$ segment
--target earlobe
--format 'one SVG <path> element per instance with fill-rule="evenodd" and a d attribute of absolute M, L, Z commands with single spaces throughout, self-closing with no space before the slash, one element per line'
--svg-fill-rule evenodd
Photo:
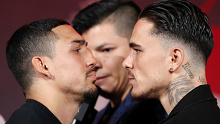
<path fill-rule="evenodd" d="M 178 47 L 175 47 L 171 49 L 170 54 L 170 65 L 169 70 L 171 73 L 178 69 L 180 66 L 181 68 L 182 63 L 184 59 L 184 52 L 182 48 Z"/>
<path fill-rule="evenodd" d="M 39 56 L 34 56 L 32 59 L 32 64 L 36 72 L 49 78 L 51 78 L 52 77 L 46 64 L 47 63 L 45 63 L 43 58 Z"/>

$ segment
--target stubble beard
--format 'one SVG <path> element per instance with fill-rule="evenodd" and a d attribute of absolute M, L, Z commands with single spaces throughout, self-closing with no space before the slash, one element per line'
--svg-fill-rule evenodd
<path fill-rule="evenodd" d="M 80 104 L 88 100 L 93 99 L 97 96 L 98 92 L 97 88 L 94 88 L 89 86 L 85 84 L 79 89 L 74 91 L 72 89 L 71 94 L 74 94 L 78 97 L 68 97 L 68 99 L 70 102 L 74 102 Z"/>
<path fill-rule="evenodd" d="M 96 88 L 92 88 L 88 86 L 84 86 L 85 90 L 84 89 L 83 100 L 82 102 L 85 102 L 87 100 L 93 99 L 97 96 L 98 92 L 97 88 L 95 89 Z"/>
<path fill-rule="evenodd" d="M 98 93 L 98 92 L 97 88 L 93 88 L 87 85 L 84 85 L 81 90 L 82 97 L 81 97 L 77 99 L 76 98 L 76 102 L 80 103 L 80 104 L 88 100 L 90 100 L 96 98 L 96 97 Z"/>
<path fill-rule="evenodd" d="M 131 96 L 133 100 L 138 101 L 142 101 L 148 99 L 152 99 L 153 98 L 151 94 L 152 91 L 151 90 L 147 91 L 141 91 L 139 90 L 133 91 L 133 85 L 132 87 Z"/>

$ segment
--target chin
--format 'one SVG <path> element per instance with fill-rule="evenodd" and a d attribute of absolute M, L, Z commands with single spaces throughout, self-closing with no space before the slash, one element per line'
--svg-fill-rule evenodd
<path fill-rule="evenodd" d="M 138 101 L 147 100 L 145 99 L 150 99 L 154 98 L 151 94 L 151 92 L 145 92 L 138 90 L 133 90 L 132 88 L 131 95 L 132 99 Z"/>
<path fill-rule="evenodd" d="M 141 101 L 145 99 L 141 94 L 136 94 L 138 93 L 131 92 L 131 96 L 133 100 L 137 101 Z"/>
<path fill-rule="evenodd" d="M 83 101 L 83 102 L 88 100 L 96 98 L 97 94 L 98 96 L 98 91 L 96 87 L 94 88 L 87 89 L 83 95 L 84 100 Z"/>

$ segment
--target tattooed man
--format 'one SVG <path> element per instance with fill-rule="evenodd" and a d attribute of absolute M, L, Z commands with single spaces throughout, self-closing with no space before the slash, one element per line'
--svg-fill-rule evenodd
<path fill-rule="evenodd" d="M 138 21 L 135 26 L 130 41 L 131 52 L 129 56 L 124 60 L 123 65 L 126 68 L 131 72 L 129 77 L 130 83 L 133 87 L 131 94 L 132 98 L 137 100 L 151 98 L 155 98 L 159 99 L 169 116 L 160 123 L 167 124 L 215 124 L 220 123 L 220 110 L 207 82 L 206 81 L 205 74 L 206 62 L 212 51 L 214 45 L 212 32 L 208 22 L 208 18 L 204 12 L 192 3 L 184 0 L 170 0 L 168 1 L 162 1 L 156 2 L 148 6 L 140 13 Z"/>

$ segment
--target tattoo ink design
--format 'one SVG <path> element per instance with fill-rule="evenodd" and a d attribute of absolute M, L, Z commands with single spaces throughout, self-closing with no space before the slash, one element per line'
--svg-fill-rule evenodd
<path fill-rule="evenodd" d="M 199 78 L 198 82 L 202 82 L 202 84 L 206 84 L 207 83 L 205 78 L 204 78 L 201 76 L 199 76 Z"/>
<path fill-rule="evenodd" d="M 190 69 L 191 66 L 190 65 L 188 61 L 186 64 L 182 65 L 182 66 L 186 72 L 186 74 L 187 72 L 189 76 L 192 80 L 194 77 L 194 76 Z"/>
<path fill-rule="evenodd" d="M 195 87 L 193 82 L 192 82 L 185 77 L 187 76 L 181 75 L 179 76 L 172 81 L 170 83 L 170 87 L 169 85 L 168 92 L 169 102 L 171 106 L 175 106 L 181 99 Z"/>

